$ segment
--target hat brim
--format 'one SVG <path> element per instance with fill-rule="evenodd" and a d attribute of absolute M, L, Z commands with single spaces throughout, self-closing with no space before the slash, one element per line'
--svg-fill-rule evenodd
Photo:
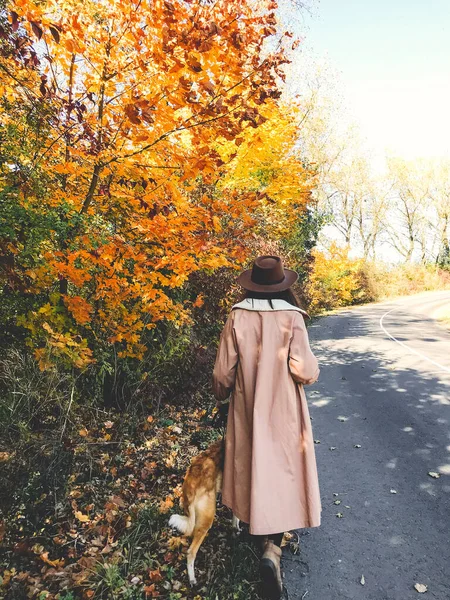
<path fill-rule="evenodd" d="M 280 283 L 269 285 L 261 285 L 253 282 L 251 279 L 252 270 L 250 269 L 243 272 L 238 276 L 237 280 L 238 284 L 246 290 L 265 293 L 278 292 L 289 289 L 298 279 L 298 275 L 295 271 L 284 268 L 285 278 Z"/>

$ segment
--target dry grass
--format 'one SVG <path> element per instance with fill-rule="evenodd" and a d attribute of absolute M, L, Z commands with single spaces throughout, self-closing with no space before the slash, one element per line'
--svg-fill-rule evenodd
<path fill-rule="evenodd" d="M 438 320 L 442 325 L 449 329 L 450 329 L 450 302 L 448 306 L 441 307 L 435 311 L 434 311 L 432 315 L 434 319 Z"/>
<path fill-rule="evenodd" d="M 377 301 L 395 297 L 409 295 L 427 291 L 450 289 L 450 272 L 443 270 L 431 265 L 414 264 L 414 263 L 391 266 L 381 263 L 371 263 L 367 262 L 364 266 L 364 273 L 367 285 L 371 296 Z"/>

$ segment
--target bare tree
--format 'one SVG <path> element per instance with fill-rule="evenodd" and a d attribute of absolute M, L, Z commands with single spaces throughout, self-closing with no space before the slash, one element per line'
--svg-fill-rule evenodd
<path fill-rule="evenodd" d="M 423 262 L 427 262 L 428 254 L 427 250 L 430 246 L 427 234 L 430 228 L 430 221 L 426 210 L 428 205 L 430 184 L 429 171 L 425 169 L 423 161 L 407 161 L 399 159 L 390 159 L 388 163 L 390 179 L 394 196 L 393 209 L 388 227 L 389 241 L 405 261 L 412 261 L 416 250 L 420 250 L 420 257 Z"/>
<path fill-rule="evenodd" d="M 434 162 L 431 167 L 431 175 L 430 196 L 436 215 L 435 227 L 437 239 L 437 250 L 435 259 L 437 263 L 450 260 L 450 160 L 447 159 Z"/>
<path fill-rule="evenodd" d="M 374 260 L 376 256 L 377 247 L 381 237 L 386 231 L 387 217 L 389 210 L 389 198 L 391 191 L 391 186 L 386 186 L 384 181 L 376 181 L 372 180 L 367 182 L 367 193 L 358 206 L 357 219 L 357 227 L 360 240 L 362 245 L 363 255 L 366 260 L 370 258 Z"/>

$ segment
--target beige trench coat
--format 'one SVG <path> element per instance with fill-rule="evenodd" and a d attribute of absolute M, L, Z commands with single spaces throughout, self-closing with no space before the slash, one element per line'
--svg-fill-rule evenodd
<path fill-rule="evenodd" d="M 213 376 L 213 388 L 216 398 L 223 401 L 232 393 L 228 418 L 222 500 L 238 518 L 250 525 L 250 534 L 261 535 L 279 533 L 299 528 L 320 526 L 321 505 L 312 429 L 303 385 L 315 382 L 319 374 L 318 363 L 310 348 L 308 336 L 301 311 L 283 300 L 272 300 L 272 309 L 268 300 L 246 299 L 233 307 L 221 335 Z"/>

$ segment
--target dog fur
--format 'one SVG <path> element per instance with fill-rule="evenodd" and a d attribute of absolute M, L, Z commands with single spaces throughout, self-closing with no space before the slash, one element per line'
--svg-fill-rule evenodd
<path fill-rule="evenodd" d="M 216 511 L 216 500 L 217 494 L 221 489 L 222 483 L 224 456 L 224 441 L 220 440 L 211 445 L 207 450 L 201 453 L 193 459 L 186 473 L 183 484 L 181 501 L 184 515 L 175 514 L 170 517 L 169 525 L 184 535 L 192 537 L 192 542 L 187 553 L 187 567 L 189 580 L 191 585 L 196 585 L 195 570 L 195 561 L 198 550 L 212 525 Z M 239 532 L 239 522 L 233 515 L 233 528 Z"/>

